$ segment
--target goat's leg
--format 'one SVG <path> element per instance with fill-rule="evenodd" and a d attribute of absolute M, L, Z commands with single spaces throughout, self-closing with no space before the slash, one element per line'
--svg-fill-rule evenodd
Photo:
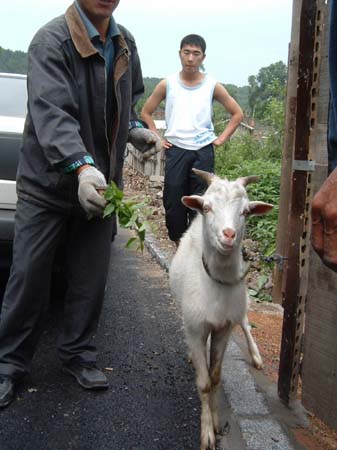
<path fill-rule="evenodd" d="M 243 330 L 247 341 L 249 352 L 251 356 L 253 363 L 254 367 L 258 369 L 262 369 L 263 365 L 263 362 L 261 357 L 256 343 L 251 333 L 251 328 L 248 321 L 247 315 L 245 315 L 241 323 L 242 330 Z"/>
<path fill-rule="evenodd" d="M 222 363 L 229 337 L 233 328 L 233 324 L 228 322 L 222 330 L 212 331 L 211 337 L 210 356 L 210 368 L 209 372 L 211 377 L 212 389 L 210 395 L 210 403 L 214 429 L 216 433 L 220 434 L 222 428 L 220 424 L 218 407 L 219 409 L 219 388 L 221 385 L 221 375 Z"/>
<path fill-rule="evenodd" d="M 209 375 L 207 359 L 207 336 L 196 336 L 195 334 L 192 336 L 187 334 L 187 339 L 193 364 L 196 372 L 196 383 L 199 396 L 201 403 L 201 439 L 200 450 L 215 450 L 216 441 L 210 405 L 211 380 Z"/>

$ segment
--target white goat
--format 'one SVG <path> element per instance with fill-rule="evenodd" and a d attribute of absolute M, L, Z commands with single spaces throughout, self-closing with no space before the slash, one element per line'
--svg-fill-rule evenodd
<path fill-rule="evenodd" d="M 250 332 L 247 316 L 247 294 L 244 281 L 245 273 L 241 249 L 245 225 L 245 215 L 262 215 L 272 209 L 272 205 L 260 202 L 249 202 L 245 187 L 248 183 L 256 181 L 257 177 L 243 177 L 233 181 L 223 180 L 212 174 L 194 169 L 196 174 L 206 180 L 209 186 L 204 196 L 193 195 L 181 198 L 184 205 L 199 212 L 182 239 L 170 266 L 170 283 L 172 291 L 181 305 L 186 338 L 192 360 L 196 373 L 196 383 L 201 403 L 201 450 L 211 449 L 215 450 L 215 433 L 221 433 L 218 410 L 218 397 L 223 357 L 230 334 L 236 324 L 241 325 L 245 333 L 254 365 L 261 369 L 262 362 L 258 349 Z M 210 334 L 210 352 L 208 365 L 207 342 Z"/>

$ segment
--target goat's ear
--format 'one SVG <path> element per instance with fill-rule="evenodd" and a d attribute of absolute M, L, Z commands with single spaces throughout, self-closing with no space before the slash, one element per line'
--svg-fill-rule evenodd
<path fill-rule="evenodd" d="M 202 212 L 204 202 L 203 197 L 197 195 L 194 195 L 190 196 L 185 196 L 181 199 L 183 204 L 187 207 L 193 210 L 195 210 L 201 212 Z"/>
<path fill-rule="evenodd" d="M 251 201 L 253 202 L 249 202 L 249 210 L 247 214 L 248 215 L 263 215 L 267 213 L 272 209 L 273 209 L 273 205 L 267 203 L 256 201 Z"/>

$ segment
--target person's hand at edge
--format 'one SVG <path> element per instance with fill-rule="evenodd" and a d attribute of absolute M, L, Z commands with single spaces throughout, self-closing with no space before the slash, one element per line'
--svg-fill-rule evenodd
<path fill-rule="evenodd" d="M 325 265 L 336 272 L 337 272 L 337 169 L 335 169 L 326 180 L 313 198 L 311 209 L 312 224 L 311 235 L 311 242 L 314 249 L 320 257 Z"/>

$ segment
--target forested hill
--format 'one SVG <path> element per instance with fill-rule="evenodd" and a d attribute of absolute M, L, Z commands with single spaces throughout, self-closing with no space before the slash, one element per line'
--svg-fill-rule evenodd
<path fill-rule="evenodd" d="M 27 53 L 20 51 L 13 51 L 0 47 L 0 72 L 11 73 L 25 74 L 27 71 Z"/>

